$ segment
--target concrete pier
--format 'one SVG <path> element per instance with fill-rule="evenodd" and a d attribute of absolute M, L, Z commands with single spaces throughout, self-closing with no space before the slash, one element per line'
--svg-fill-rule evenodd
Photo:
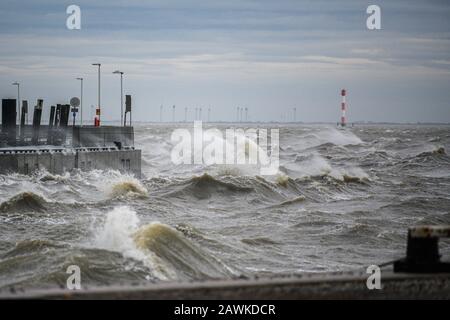
<path fill-rule="evenodd" d="M 139 178 L 141 174 L 141 150 L 137 150 L 132 147 L 127 147 L 119 149 L 115 147 L 70 148 L 61 148 L 49 146 L 31 147 L 0 148 L 0 174 L 17 173 L 26 174 L 30 174 L 37 170 L 44 169 L 53 174 L 60 174 L 75 169 L 79 169 L 85 171 L 96 169 L 110 169 L 133 174 Z"/>
<path fill-rule="evenodd" d="M 43 104 L 43 100 L 39 99 L 35 107 L 32 125 L 25 125 L 24 112 L 18 134 L 16 122 L 16 99 L 2 99 L 2 123 L 0 135 L 0 174 L 17 173 L 30 174 L 38 170 L 44 169 L 53 174 L 59 174 L 76 169 L 86 171 L 94 169 L 110 169 L 130 173 L 140 178 L 141 173 L 141 151 L 134 148 L 134 128 L 130 126 L 68 126 L 70 105 L 63 105 L 51 106 L 49 125 L 41 125 L 41 119 Z"/>

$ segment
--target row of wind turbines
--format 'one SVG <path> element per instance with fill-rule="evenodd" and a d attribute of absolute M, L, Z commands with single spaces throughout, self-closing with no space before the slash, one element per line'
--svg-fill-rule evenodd
<path fill-rule="evenodd" d="M 171 107 L 165 108 L 172 111 L 171 122 L 175 122 L 200 121 L 206 120 L 207 122 L 211 122 L 212 118 L 212 111 L 211 107 L 204 108 L 202 107 L 191 107 L 193 108 L 184 107 L 184 118 L 181 119 L 177 118 L 177 108 L 175 104 Z M 249 108 L 245 107 L 236 107 L 236 113 L 235 122 L 247 122 L 251 120 L 249 116 Z M 288 112 L 280 114 L 280 118 L 281 122 L 296 122 L 296 108 L 292 108 L 292 113 Z M 171 120 L 165 120 L 164 115 L 165 109 L 164 105 L 160 105 L 160 109 L 159 122 L 168 122 Z M 203 110 L 207 111 L 206 112 L 206 119 L 204 119 L 204 115 Z"/>

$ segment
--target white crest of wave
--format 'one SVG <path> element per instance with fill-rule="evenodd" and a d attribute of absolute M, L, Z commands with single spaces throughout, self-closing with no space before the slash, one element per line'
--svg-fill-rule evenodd
<path fill-rule="evenodd" d="M 93 185 L 105 195 L 109 197 L 115 197 L 131 195 L 146 196 L 148 191 L 141 181 L 132 175 L 115 170 L 91 170 L 93 171 L 79 173 L 79 178 L 83 180 L 85 183 Z"/>
<path fill-rule="evenodd" d="M 120 206 L 107 213 L 106 219 L 103 225 L 98 231 L 94 243 L 95 247 L 111 251 L 119 252 L 125 257 L 140 261 L 151 270 L 153 276 L 163 280 L 170 279 L 174 280 L 186 277 L 190 279 L 194 278 L 227 276 L 230 271 L 221 261 L 210 255 L 188 239 L 181 233 L 168 225 L 157 222 L 142 225 L 135 211 L 125 206 Z"/>
<path fill-rule="evenodd" d="M 296 176 L 299 178 L 303 178 L 320 176 L 327 175 L 336 179 L 344 181 L 348 177 L 352 177 L 360 179 L 368 179 L 369 177 L 367 173 L 362 169 L 356 166 L 338 167 L 334 167 L 323 157 L 317 153 L 312 153 L 304 158 L 303 160 L 298 163 L 290 163 L 285 165 L 286 168 L 293 171 L 297 173 Z"/>
<path fill-rule="evenodd" d="M 352 132 L 347 130 L 339 130 L 335 128 L 330 128 L 330 130 L 324 132 L 327 134 L 325 137 L 329 138 L 330 142 L 334 143 L 336 145 L 357 145 L 363 143 L 363 141 L 357 136 Z"/>
<path fill-rule="evenodd" d="M 339 130 L 333 127 L 324 127 L 308 132 L 307 131 L 306 135 L 300 135 L 297 140 L 295 144 L 297 148 L 303 149 L 312 148 L 327 143 L 331 143 L 337 146 L 358 145 L 364 142 L 356 135 L 352 132 L 348 130 Z"/>
<path fill-rule="evenodd" d="M 223 148 L 223 150 L 234 150 L 235 154 L 235 164 L 214 164 L 207 167 L 219 175 L 229 175 L 240 176 L 244 175 L 249 176 L 255 176 L 260 174 L 261 166 L 267 166 L 271 161 L 270 157 L 267 153 L 258 143 L 248 136 L 246 135 L 244 131 L 238 130 L 234 131 L 235 138 L 232 145 L 220 132 L 206 130 L 204 133 L 204 137 L 205 141 L 211 141 L 204 144 L 206 145 L 217 144 L 218 147 Z M 256 164 L 249 163 L 250 156 L 255 154 L 255 158 L 258 159 Z M 237 164 L 237 159 L 245 159 L 245 164 Z M 226 155 L 224 152 L 224 163 L 226 160 Z"/>
<path fill-rule="evenodd" d="M 168 277 L 167 271 L 163 273 L 160 269 L 160 263 L 157 258 L 149 252 L 142 252 L 136 245 L 134 238 L 135 233 L 139 230 L 140 220 L 135 211 L 126 206 L 121 206 L 115 208 L 107 213 L 106 219 L 103 225 L 99 230 L 94 241 L 94 245 L 99 248 L 120 253 L 125 257 L 141 261 L 149 268 L 153 271 L 155 276 L 161 279 L 167 279 Z M 170 276 L 175 277 L 175 275 L 168 275 Z"/>
<path fill-rule="evenodd" d="M 314 154 L 309 155 L 306 159 L 300 162 L 299 167 L 301 173 L 305 176 L 315 176 L 327 174 L 331 172 L 332 168 L 330 164 L 323 157 L 316 153 L 312 153 Z"/>
<path fill-rule="evenodd" d="M 99 231 L 95 240 L 96 244 L 100 247 L 108 250 L 121 252 L 128 256 L 132 257 L 136 256 L 135 247 L 131 236 L 137 231 L 140 221 L 135 212 L 126 206 L 123 206 L 115 208 L 107 214 L 103 227 Z"/>

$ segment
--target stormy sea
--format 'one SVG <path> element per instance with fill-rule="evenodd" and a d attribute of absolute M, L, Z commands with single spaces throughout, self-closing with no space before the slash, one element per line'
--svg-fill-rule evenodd
<path fill-rule="evenodd" d="M 329 125 L 259 124 L 261 128 L 279 128 L 280 166 L 277 175 L 265 176 L 248 166 L 218 165 L 174 165 L 171 161 L 172 142 L 170 138 L 174 129 L 193 126 L 188 124 L 140 124 L 135 126 L 135 147 L 142 149 L 142 177 L 138 178 L 115 171 L 74 171 L 58 176 L 41 170 L 30 176 L 11 174 L 0 176 L 0 290 L 61 287 L 66 285 L 67 268 L 72 265 L 80 266 L 82 286 L 89 287 L 96 286 L 243 277 L 264 276 L 355 270 L 403 257 L 405 253 L 407 227 L 420 224 L 450 224 L 450 126 L 426 125 L 358 125 L 341 130 Z M 238 124 L 207 124 L 221 130 L 254 126 Z M 441 252 L 444 256 L 450 252 L 449 242 L 443 242 Z"/>

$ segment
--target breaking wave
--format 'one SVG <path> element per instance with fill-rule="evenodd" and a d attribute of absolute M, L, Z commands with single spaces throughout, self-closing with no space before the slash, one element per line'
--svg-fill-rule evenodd
<path fill-rule="evenodd" d="M 0 204 L 0 212 L 42 212 L 46 211 L 46 207 L 47 201 L 43 197 L 32 192 L 23 192 L 14 196 L 8 200 Z"/>
<path fill-rule="evenodd" d="M 154 222 L 140 227 L 140 221 L 135 212 L 127 207 L 118 207 L 108 213 L 104 224 L 98 233 L 94 242 L 96 246 L 108 250 L 120 252 L 126 257 L 142 261 L 150 270 L 154 276 L 160 279 L 169 279 L 173 280 L 188 279 L 221 278 L 232 276 L 232 271 L 219 260 L 206 252 L 187 238 L 180 232 L 169 226 L 158 222 Z"/>
<path fill-rule="evenodd" d="M 430 151 L 423 152 L 417 155 L 418 158 L 433 156 L 446 155 L 447 155 L 445 149 L 442 147 L 436 147 L 434 150 Z"/>
<path fill-rule="evenodd" d="M 276 177 L 276 183 L 281 186 L 286 187 L 287 187 L 289 180 L 289 176 L 285 174 L 278 174 Z"/>
<path fill-rule="evenodd" d="M 147 189 L 138 181 L 138 180 L 135 179 L 131 180 L 126 180 L 114 183 L 111 188 L 110 195 L 115 198 L 120 197 L 129 197 L 127 196 L 136 197 L 146 197 L 148 193 Z"/>
<path fill-rule="evenodd" d="M 161 223 L 154 222 L 140 228 L 134 235 L 134 240 L 137 247 L 145 252 L 149 252 L 156 255 L 162 262 L 167 267 L 171 269 L 172 273 L 177 273 L 179 278 L 181 272 L 181 278 L 193 279 L 210 278 L 220 278 L 227 277 L 231 275 L 228 269 L 220 261 L 208 254 L 185 237 L 182 233 L 171 227 Z"/>
<path fill-rule="evenodd" d="M 326 127 L 328 128 L 323 128 L 323 130 L 296 137 L 295 149 L 300 149 L 304 150 L 306 149 L 330 146 L 346 146 L 359 145 L 363 143 L 361 139 L 353 133 L 349 131 L 345 130 L 338 130 L 332 127 Z"/>
<path fill-rule="evenodd" d="M 297 156 L 294 162 L 292 163 L 285 164 L 286 171 L 295 178 L 306 179 L 318 177 L 328 176 L 336 180 L 343 182 L 354 182 L 369 181 L 369 175 L 362 169 L 356 166 L 343 166 L 341 167 L 333 166 L 321 155 L 314 153 L 304 156 Z"/>
<path fill-rule="evenodd" d="M 44 169 L 39 171 L 38 170 L 36 178 L 40 181 L 43 182 L 55 181 L 56 182 L 64 182 L 69 180 L 70 178 L 70 174 L 71 173 L 67 172 L 61 175 L 53 174 L 48 172 L 48 171 Z"/>
<path fill-rule="evenodd" d="M 191 178 L 184 182 L 182 186 L 177 190 L 169 194 L 177 196 L 181 194 L 187 195 L 191 195 L 198 199 L 206 199 L 211 197 L 214 193 L 218 193 L 222 194 L 227 193 L 246 192 L 250 192 L 254 190 L 251 186 L 243 186 L 238 184 L 231 181 L 224 181 L 218 178 L 216 178 L 206 173 L 202 174 L 204 175 L 199 176 L 195 176 Z"/>
<path fill-rule="evenodd" d="M 440 166 L 447 167 L 450 162 L 450 159 L 443 147 L 438 147 L 432 146 L 432 149 L 428 146 L 426 150 L 414 155 L 405 158 L 400 160 L 397 164 L 401 166 L 406 169 L 411 168 L 409 169 L 426 168 L 431 168 L 435 169 Z"/>

